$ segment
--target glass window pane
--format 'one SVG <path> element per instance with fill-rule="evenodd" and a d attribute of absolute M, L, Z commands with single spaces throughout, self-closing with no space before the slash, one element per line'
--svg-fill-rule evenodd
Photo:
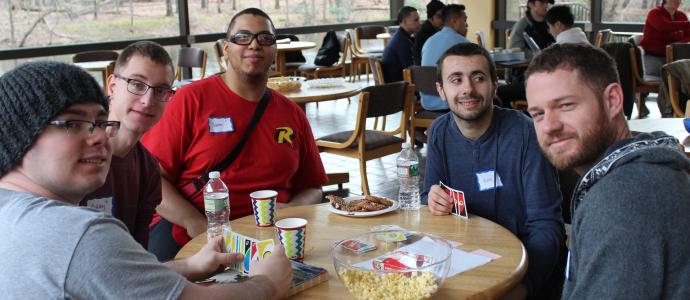
<path fill-rule="evenodd" d="M 653 0 L 629 1 L 609 0 L 603 0 L 602 22 L 619 23 L 639 23 L 644 24 L 647 15 L 650 9 L 656 6 L 657 1 Z M 686 12 L 690 11 L 690 3 L 681 3 L 680 11 Z"/>
<path fill-rule="evenodd" d="M 570 6 L 573 13 L 575 17 L 575 22 L 582 22 L 589 21 L 591 16 L 590 9 L 590 0 L 572 0 L 568 1 L 560 0 L 556 0 L 554 5 L 566 5 Z M 507 20 L 517 21 L 525 15 L 525 11 L 527 6 L 527 0 L 512 1 L 508 0 L 506 3 L 506 16 Z"/>
<path fill-rule="evenodd" d="M 135 39 L 166 36 L 179 36 L 179 30 L 176 1 L 172 0 L 127 1 L 123 0 L 86 0 L 64 1 L 54 0 L 32 1 L 20 1 L 0 0 L 0 48 L 17 48 L 105 41 Z"/>
<path fill-rule="evenodd" d="M 225 32 L 232 16 L 237 12 L 248 7 L 256 7 L 261 9 L 269 15 L 277 28 L 360 22 L 390 20 L 389 7 L 389 0 L 357 0 L 353 1 L 345 0 L 255 0 L 251 1 L 233 0 L 196 0 L 189 2 L 190 20 L 190 29 L 193 34 L 203 34 L 215 32 Z"/>

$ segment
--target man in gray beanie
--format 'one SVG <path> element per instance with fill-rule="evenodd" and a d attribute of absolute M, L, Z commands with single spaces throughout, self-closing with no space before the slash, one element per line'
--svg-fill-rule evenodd
<path fill-rule="evenodd" d="M 84 71 L 73 65 L 54 62 L 35 62 L 22 65 L 0 77 L 0 131 L 3 140 L 0 146 L 0 235 L 4 239 L 0 246 L 0 290 L 3 298 L 20 299 L 70 298 L 75 299 L 210 299 L 236 297 L 241 298 L 274 299 L 283 295 L 291 283 L 290 264 L 279 244 L 276 252 L 261 262 L 252 262 L 250 279 L 238 284 L 218 285 L 204 288 L 189 281 L 204 278 L 224 265 L 240 261 L 242 254 L 221 253 L 222 238 L 213 239 L 195 255 L 187 259 L 161 264 L 132 238 L 122 222 L 108 215 L 77 205 L 85 195 L 102 185 L 108 172 L 112 151 L 109 139 L 117 134 L 120 122 L 108 120 L 107 102 L 98 84 Z"/>

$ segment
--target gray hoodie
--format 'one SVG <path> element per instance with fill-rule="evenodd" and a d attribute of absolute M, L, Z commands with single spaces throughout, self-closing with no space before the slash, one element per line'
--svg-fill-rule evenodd
<path fill-rule="evenodd" d="M 563 299 L 690 299 L 690 214 L 690 160 L 678 149 L 678 141 L 661 132 L 639 134 L 632 138 L 617 142 L 606 151 L 604 158 L 581 178 L 573 197 L 573 232 L 569 265 L 563 295 Z"/>

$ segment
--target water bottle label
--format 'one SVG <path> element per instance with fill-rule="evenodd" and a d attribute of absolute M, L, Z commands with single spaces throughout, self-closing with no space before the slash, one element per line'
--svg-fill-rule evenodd
<path fill-rule="evenodd" d="M 403 165 L 399 165 L 397 168 L 397 173 L 398 177 L 405 178 L 417 176 L 419 176 L 419 171 L 418 164 L 412 164 L 408 166 Z"/>
<path fill-rule="evenodd" d="M 223 211 L 227 209 L 226 202 L 227 198 L 223 197 L 221 198 L 204 196 L 204 202 L 205 210 L 211 212 L 218 212 Z"/>

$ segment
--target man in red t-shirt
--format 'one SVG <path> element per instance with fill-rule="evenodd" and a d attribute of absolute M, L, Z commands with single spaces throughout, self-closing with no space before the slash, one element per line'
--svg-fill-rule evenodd
<path fill-rule="evenodd" d="M 229 67 L 226 73 L 189 84 L 179 90 L 167 108 L 161 121 L 144 136 L 142 142 L 159 161 L 161 167 L 163 199 L 157 211 L 163 219 L 152 228 L 149 250 L 161 260 L 172 258 L 180 247 L 192 237 L 205 232 L 207 224 L 201 192 L 191 200 L 180 192 L 180 186 L 207 173 L 227 156 L 235 147 L 246 130 L 266 87 L 269 69 L 276 55 L 275 29 L 268 15 L 257 9 L 247 9 L 234 16 L 229 25 L 223 50 Z M 272 90 L 270 98 L 261 118 L 245 143 L 239 155 L 230 166 L 221 172 L 221 178 L 230 188 L 231 219 L 252 214 L 249 193 L 257 190 L 270 189 L 278 191 L 279 207 L 319 203 L 322 197 L 321 187 L 327 179 L 309 124 L 303 111 L 296 104 Z"/>

